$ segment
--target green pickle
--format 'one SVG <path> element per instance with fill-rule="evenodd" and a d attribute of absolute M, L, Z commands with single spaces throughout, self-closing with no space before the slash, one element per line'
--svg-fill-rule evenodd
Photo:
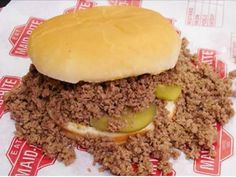
<path fill-rule="evenodd" d="M 107 117 L 103 117 L 98 119 L 97 118 L 95 119 L 91 119 L 90 121 L 90 125 L 95 128 L 102 131 L 107 131 L 108 130 L 107 126 L 108 128 L 108 118 Z"/>
<path fill-rule="evenodd" d="M 132 113 L 124 115 L 120 118 L 118 119 L 122 119 L 126 122 L 127 126 L 124 127 L 119 130 L 118 132 L 124 133 L 133 132 L 140 130 L 147 126 L 148 124 L 152 122 L 154 118 L 156 113 L 156 109 L 154 105 L 151 105 L 143 111 L 136 113 Z M 90 121 L 90 125 L 95 128 L 102 131 L 108 131 L 108 117 L 103 117 L 99 119 L 93 119 Z"/>
<path fill-rule="evenodd" d="M 164 85 L 160 84 L 158 85 L 157 85 L 155 93 L 156 97 L 164 100 L 173 101 L 177 100 L 178 96 L 179 97 L 181 93 L 181 87 L 177 85 Z"/>

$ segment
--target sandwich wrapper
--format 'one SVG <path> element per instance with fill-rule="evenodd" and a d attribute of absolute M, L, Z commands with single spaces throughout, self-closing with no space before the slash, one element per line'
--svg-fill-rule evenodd
<path fill-rule="evenodd" d="M 236 13 L 236 2 L 232 1 L 216 0 L 196 0 L 181 1 L 115 0 L 98 0 L 42 1 L 38 0 L 30 1 L 25 0 L 23 1 L 12 1 L 5 7 L 0 10 L 0 175 L 110 175 L 108 171 L 102 172 L 98 171 L 99 165 L 92 166 L 93 157 L 84 150 L 79 148 L 76 150 L 77 160 L 71 165 L 66 167 L 64 164 L 48 157 L 42 154 L 40 148 L 28 144 L 24 141 L 14 137 L 15 126 L 14 121 L 10 119 L 10 114 L 4 112 L 3 94 L 11 89 L 20 83 L 20 78 L 27 73 L 31 62 L 27 53 L 27 43 L 32 30 L 45 20 L 54 16 L 96 6 L 105 5 L 129 5 L 138 6 L 154 10 L 159 12 L 167 18 L 175 26 L 178 33 L 183 37 L 187 37 L 191 51 L 198 53 L 199 59 L 203 62 L 207 63 L 220 73 L 220 77 L 225 77 L 229 71 L 236 69 L 236 23 L 235 19 Z M 186 175 L 236 175 L 236 146 L 235 142 L 236 136 L 236 115 L 224 127 L 216 126 L 218 133 L 217 142 L 214 146 L 216 149 L 216 158 L 210 158 L 204 150 L 198 160 L 187 160 L 182 152 L 178 160 L 171 160 L 173 164 L 173 169 L 169 176 Z M 150 175 L 158 176 L 163 174 L 157 170 L 158 162 L 156 159 L 152 159 L 154 172 Z M 236 99 L 233 99 L 235 110 L 236 112 Z M 236 82 L 234 79 L 233 88 L 236 89 Z M 136 29 L 133 29 L 134 34 Z"/>

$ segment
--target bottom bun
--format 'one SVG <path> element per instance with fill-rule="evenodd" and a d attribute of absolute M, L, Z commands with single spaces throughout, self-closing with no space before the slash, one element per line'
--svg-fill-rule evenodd
<path fill-rule="evenodd" d="M 155 124 L 151 123 L 144 128 L 138 131 L 127 133 L 117 133 L 101 131 L 89 126 L 86 126 L 70 122 L 63 126 L 64 132 L 67 137 L 74 139 L 79 139 L 79 138 L 84 136 L 89 135 L 97 137 L 106 137 L 110 138 L 115 142 L 121 144 L 119 143 L 124 143 L 128 138 L 131 135 L 140 134 L 144 133 L 148 131 L 154 130 L 154 125 Z M 169 117 L 173 117 L 175 112 L 176 106 L 174 102 L 170 101 L 168 101 L 166 107 L 165 107 L 169 112 Z"/>
<path fill-rule="evenodd" d="M 66 136 L 75 140 L 80 138 L 81 137 L 88 135 L 99 137 L 106 137 L 110 138 L 115 142 L 120 144 L 125 142 L 128 138 L 130 135 L 141 134 L 151 130 L 154 130 L 154 126 L 153 123 L 151 123 L 147 126 L 139 131 L 127 133 L 117 133 L 101 131 L 94 128 L 93 127 L 85 126 L 73 123 L 69 122 L 71 123 L 67 123 L 64 127 L 64 132 Z"/>

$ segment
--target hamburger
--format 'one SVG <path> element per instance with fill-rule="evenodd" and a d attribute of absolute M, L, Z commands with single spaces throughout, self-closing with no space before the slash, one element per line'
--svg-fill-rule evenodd
<path fill-rule="evenodd" d="M 155 75 L 174 67 L 177 61 L 181 45 L 181 40 L 172 25 L 163 17 L 158 13 L 150 10 L 133 7 L 127 7 L 115 6 L 113 7 L 97 7 L 79 12 L 55 17 L 45 22 L 32 32 L 29 43 L 29 55 L 33 64 L 38 72 L 48 77 L 68 83 L 73 87 L 76 84 L 83 82 L 101 85 L 106 82 L 114 82 L 123 78 L 136 77 L 140 75 L 149 74 Z M 66 131 L 68 135 L 74 137 L 89 134 L 100 136 L 108 136 L 119 142 L 125 141 L 129 135 L 145 132 L 154 128 L 152 121 L 155 116 L 154 98 L 153 100 L 141 107 L 139 111 L 134 111 L 135 107 L 128 104 L 124 106 L 123 110 L 118 113 L 115 109 L 112 113 L 108 114 L 106 110 L 98 104 L 98 109 L 103 113 L 97 117 L 95 116 L 83 118 L 88 120 L 73 120 L 65 122 L 59 122 L 53 107 L 48 110 L 49 115 Z M 174 107 L 173 102 L 169 102 L 167 107 L 171 113 Z M 117 125 L 115 129 L 109 126 L 111 120 Z M 163 89 L 163 95 L 167 94 Z"/>
<path fill-rule="evenodd" d="M 88 151 L 94 155 L 94 160 L 116 175 L 147 175 L 151 173 L 152 169 L 150 157 L 158 159 L 159 164 L 158 168 L 166 174 L 171 171 L 171 165 L 168 161 L 171 157 L 175 158 L 179 155 L 175 148 L 182 150 L 190 158 L 197 158 L 200 150 L 203 149 L 214 152 L 212 144 L 216 141 L 216 130 L 214 126 L 216 123 L 225 124 L 234 114 L 229 96 L 231 96 L 231 80 L 227 78 L 222 81 L 210 66 L 198 63 L 196 55 L 192 55 L 186 47 L 187 41 L 179 36 L 170 22 L 158 13 L 151 10 L 136 7 L 114 6 L 111 7 L 97 7 L 55 17 L 46 21 L 33 31 L 29 41 L 29 55 L 32 61 L 29 71 L 23 78 L 20 86 L 8 93 L 5 97 L 6 108 L 16 122 L 16 135 L 27 140 L 31 144 L 39 145 L 47 155 L 63 160 L 67 164 L 72 163 L 75 158 L 74 148 L 76 143 L 84 146 Z M 139 165 L 138 169 L 133 171 L 133 164 Z"/>

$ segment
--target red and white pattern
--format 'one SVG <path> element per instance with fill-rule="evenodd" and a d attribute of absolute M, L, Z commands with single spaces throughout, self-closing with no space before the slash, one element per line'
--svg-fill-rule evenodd
<path fill-rule="evenodd" d="M 231 33 L 231 41 L 230 45 L 231 57 L 234 58 L 234 62 L 236 63 L 236 33 Z"/>
<path fill-rule="evenodd" d="M 75 6 L 76 7 L 72 7 L 65 10 L 64 13 L 70 13 L 74 12 L 78 10 L 84 9 L 91 8 L 95 6 L 96 6 L 97 3 L 92 0 L 77 0 L 77 2 Z"/>
<path fill-rule="evenodd" d="M 9 148 L 6 155 L 12 166 L 12 167 L 9 173 L 9 176 L 33 176 L 37 175 L 38 171 L 43 168 L 50 165 L 54 164 L 55 160 L 56 159 L 51 159 L 46 156 L 42 153 L 41 149 L 35 146 L 27 144 L 26 141 L 18 139 L 19 138 L 13 138 L 13 139 Z"/>
<path fill-rule="evenodd" d="M 44 18 L 49 18 L 55 15 L 59 15 L 64 9 L 68 8 L 65 13 L 75 12 L 77 10 L 89 8 L 99 5 L 131 5 L 139 7 L 141 6 L 162 12 L 166 17 L 170 17 L 170 22 L 176 25 L 176 20 L 178 20 L 177 25 L 180 25 L 183 35 L 187 35 L 191 39 L 198 39 L 190 41 L 194 46 L 200 46 L 203 44 L 208 44 L 217 50 L 199 49 L 198 53 L 200 61 L 207 63 L 213 67 L 219 74 L 222 79 L 226 76 L 226 65 L 223 61 L 227 58 L 220 58 L 220 53 L 216 51 L 224 49 L 227 55 L 232 57 L 236 61 L 236 31 L 232 31 L 236 26 L 234 18 L 235 14 L 234 8 L 236 4 L 234 1 L 216 0 L 197 0 L 179 1 L 176 7 L 164 2 L 158 1 L 150 1 L 151 3 L 147 3 L 147 1 L 137 0 L 107 0 L 103 1 L 95 0 L 72 0 L 76 3 L 71 8 L 71 2 L 58 4 L 62 2 L 45 1 L 45 3 L 40 3 L 40 7 L 36 8 L 35 2 L 30 3 L 25 1 L 16 1 L 15 4 L 11 4 L 5 8 L 0 9 L 0 24 L 2 31 L 0 35 L 0 40 L 5 41 L 10 34 L 9 40 L 12 46 L 12 50 L 5 42 L 0 43 L 1 52 L 0 53 L 0 63 L 4 65 L 0 67 L 0 133 L 1 131 L 0 139 L 3 146 L 0 149 L 0 154 L 5 154 L 4 158 L 0 157 L 0 175 L 36 175 L 40 173 L 47 175 L 47 170 L 56 174 L 62 174 L 66 171 L 67 175 L 83 175 L 88 174 L 86 165 L 78 170 L 78 166 L 75 165 L 77 172 L 72 171 L 74 167 L 66 167 L 61 168 L 56 165 L 42 169 L 44 167 L 54 164 L 54 160 L 49 159 L 43 155 L 39 148 L 29 145 L 24 141 L 14 138 L 10 144 L 8 137 L 12 137 L 12 133 L 15 129 L 4 129 L 4 127 L 12 126 L 14 122 L 7 119 L 11 118 L 7 115 L 1 119 L 4 112 L 3 94 L 16 86 L 20 83 L 20 78 L 11 76 L 4 76 L 12 73 L 15 68 L 10 66 L 17 64 L 20 73 L 24 72 L 29 60 L 19 60 L 12 64 L 14 58 L 28 58 L 27 48 L 29 37 L 33 29 L 37 27 L 43 20 L 39 18 L 31 17 L 35 15 L 40 17 L 42 12 Z M 193 168 L 182 170 L 177 168 L 169 175 L 194 175 L 194 173 L 214 175 L 220 174 L 223 175 L 235 175 L 236 173 L 234 166 L 236 159 L 233 155 L 233 138 L 225 129 L 218 125 L 216 125 L 218 132 L 217 141 L 213 146 L 216 150 L 216 158 L 209 158 L 208 151 L 200 151 L 200 158 L 194 161 Z M 157 168 L 158 164 L 158 160 L 152 158 L 153 168 L 154 172 L 150 175 L 163 175 Z M 222 169 L 221 164 L 230 157 L 231 162 L 228 167 L 229 171 Z M 192 165 L 192 161 L 184 162 L 178 159 L 178 165 Z M 229 62 L 228 68 L 233 70 L 235 66 L 231 60 L 226 60 Z M 77 160 L 81 163 L 87 160 L 82 156 L 78 155 Z M 227 125 L 231 131 L 235 124 L 231 122 Z M 226 37 L 219 37 L 219 29 L 222 35 L 231 36 L 230 40 Z M 1 67 L 9 68 L 6 73 L 2 72 Z M 87 151 L 82 147 L 77 147 L 81 151 Z M 186 14 L 181 12 L 180 8 L 186 10 Z M 184 25 L 179 19 L 185 19 Z M 223 13 L 227 12 L 227 18 Z M 212 29 L 206 30 L 206 26 Z M 236 136 L 232 130 L 232 136 Z M 49 13 L 46 9 L 51 8 Z M 215 41 L 217 41 L 217 45 L 214 45 Z M 15 27 L 12 33 L 10 32 Z"/>
<path fill-rule="evenodd" d="M 149 175 L 152 176 L 164 176 L 163 174 L 162 171 L 158 170 L 157 168 L 159 163 L 157 159 L 152 158 L 151 160 L 150 160 L 153 166 L 153 172 Z M 166 175 L 165 176 L 175 176 L 176 174 L 175 170 L 172 169 L 172 172 Z"/>
<path fill-rule="evenodd" d="M 126 6 L 135 6 L 140 7 L 142 3 L 142 0 L 108 0 L 109 4 L 112 5 L 118 5 L 121 6 L 119 5 L 123 6 L 121 5 Z"/>
<path fill-rule="evenodd" d="M 159 161 L 157 159 L 153 158 L 151 158 L 150 161 L 152 164 L 152 166 L 153 170 L 151 174 L 148 175 L 150 176 L 165 176 L 163 175 L 163 174 L 161 170 L 158 170 Z M 172 169 L 172 170 L 169 174 L 165 175 L 166 176 L 175 176 L 176 174 L 175 170 Z M 133 164 L 132 167 L 133 165 L 133 170 L 136 172 L 138 168 L 138 164 Z"/>
<path fill-rule="evenodd" d="M 203 63 L 207 63 L 208 65 L 212 66 L 212 67 L 214 70 L 215 71 L 219 74 L 220 78 L 225 78 L 227 74 L 227 70 L 226 65 L 225 63 L 218 59 L 218 52 L 216 50 L 206 49 L 201 48 L 201 49 L 198 50 L 198 57 L 199 61 Z"/>
<path fill-rule="evenodd" d="M 224 0 L 188 0 L 186 15 L 186 22 L 185 20 L 186 25 L 196 26 L 211 27 L 222 27 L 224 19 Z"/>
<path fill-rule="evenodd" d="M 11 76 L 4 76 L 4 77 L 0 79 L 0 119 L 4 113 L 4 102 L 3 98 L 5 93 L 11 90 L 15 87 L 20 84 L 20 79 L 19 77 Z"/>
<path fill-rule="evenodd" d="M 17 26 L 13 29 L 13 31 L 10 36 L 9 40 L 13 47 L 12 48 L 10 51 L 10 55 L 13 56 L 21 57 L 26 58 L 28 57 L 28 45 L 29 37 L 34 29 L 40 25 L 44 20 L 39 18 L 34 17 L 30 17 L 26 24 Z"/>
<path fill-rule="evenodd" d="M 225 160 L 233 155 L 233 137 L 224 129 L 223 129 L 221 125 L 217 124 L 216 126 L 217 132 L 217 139 L 215 143 L 212 146 L 216 153 L 216 154 L 214 158 L 209 156 L 209 151 L 202 151 L 200 152 L 200 156 L 198 159 L 194 160 L 194 172 L 206 175 L 220 175 L 221 173 L 221 163 Z"/>
<path fill-rule="evenodd" d="M 220 175 L 221 171 L 221 162 L 225 160 L 233 155 L 233 138 L 221 125 L 217 124 L 216 123 L 215 127 L 217 130 L 217 139 L 215 143 L 212 146 L 216 153 L 215 157 L 214 158 L 209 156 L 209 151 L 204 150 L 200 152 L 200 156 L 199 158 L 194 160 L 194 172 L 197 173 L 208 175 Z M 220 78 L 225 78 L 226 76 L 226 64 L 220 60 L 217 59 L 218 53 L 216 50 L 206 49 L 202 49 L 202 48 L 198 50 L 198 58 L 200 62 L 209 64 L 215 71 L 219 73 Z"/>

